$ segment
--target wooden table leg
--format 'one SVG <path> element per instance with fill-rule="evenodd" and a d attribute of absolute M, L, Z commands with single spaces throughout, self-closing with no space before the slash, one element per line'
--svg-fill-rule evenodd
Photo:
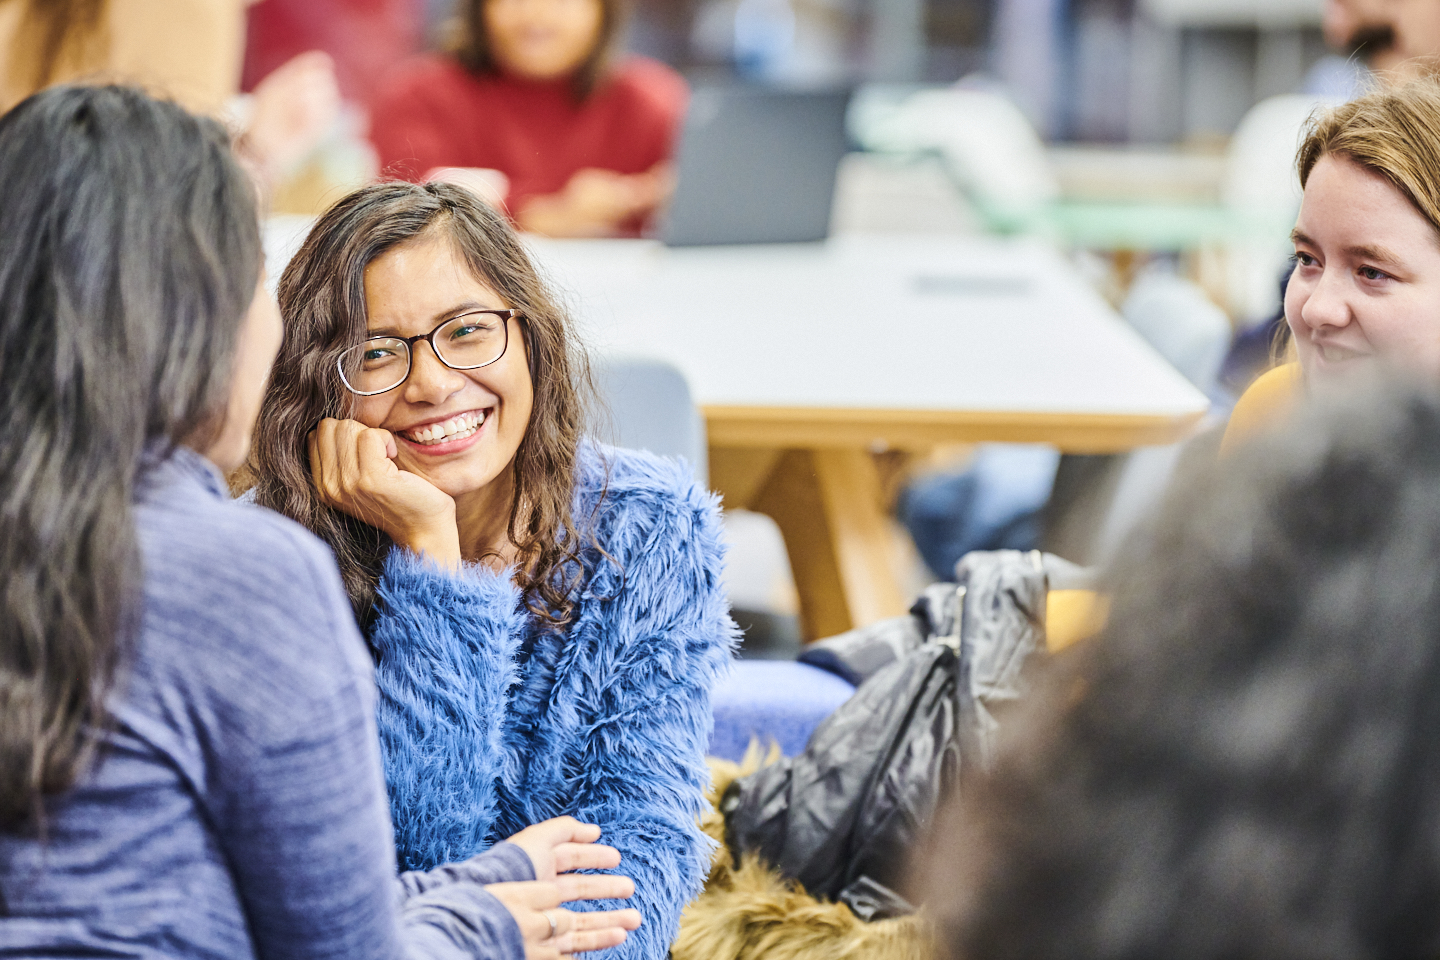
<path fill-rule="evenodd" d="M 780 453 L 764 481 L 754 485 L 745 506 L 773 517 L 782 532 L 800 600 L 802 628 L 807 640 L 822 638 L 904 612 L 907 604 L 895 579 L 892 542 L 881 504 L 879 479 L 869 453 L 859 449 L 791 450 Z"/>

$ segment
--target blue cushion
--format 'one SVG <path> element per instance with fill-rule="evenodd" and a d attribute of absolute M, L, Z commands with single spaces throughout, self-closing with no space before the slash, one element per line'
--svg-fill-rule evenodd
<path fill-rule="evenodd" d="M 739 660 L 734 663 L 732 673 L 718 684 L 712 698 L 714 725 L 709 753 L 714 756 L 739 761 L 753 736 L 767 748 L 773 739 L 785 755 L 792 756 L 802 751 L 814 729 L 854 692 L 854 687 L 836 675 L 812 666 L 792 661 L 758 660 Z"/>

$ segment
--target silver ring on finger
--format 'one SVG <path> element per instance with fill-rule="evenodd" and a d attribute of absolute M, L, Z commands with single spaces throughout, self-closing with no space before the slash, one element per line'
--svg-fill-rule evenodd
<path fill-rule="evenodd" d="M 558 923 L 551 910 L 546 910 L 541 912 L 549 923 L 550 928 L 549 933 L 545 939 L 552 939 L 556 937 L 558 930 Z"/>

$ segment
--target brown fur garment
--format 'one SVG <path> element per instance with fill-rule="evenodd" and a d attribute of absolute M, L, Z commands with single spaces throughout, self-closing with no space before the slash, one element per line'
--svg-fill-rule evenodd
<path fill-rule="evenodd" d="M 817 900 L 796 883 L 788 881 L 750 854 L 736 867 L 724 842 L 724 818 L 718 811 L 718 800 L 732 781 L 761 766 L 759 747 L 753 743 L 742 765 L 711 758 L 712 785 L 708 797 L 711 806 L 702 819 L 702 829 L 720 843 L 704 891 L 682 913 L 679 936 L 671 949 L 672 960 L 869 960 L 932 960 L 935 955 L 929 926 L 921 915 L 866 923 L 855 916 L 844 904 Z M 778 754 L 773 748 L 767 764 Z"/>

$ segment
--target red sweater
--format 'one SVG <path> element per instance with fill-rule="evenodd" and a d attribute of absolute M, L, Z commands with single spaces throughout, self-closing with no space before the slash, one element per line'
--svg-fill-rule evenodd
<path fill-rule="evenodd" d="M 498 169 L 510 178 L 509 209 L 518 210 L 530 197 L 558 192 L 576 171 L 589 166 L 629 174 L 643 172 L 671 157 L 689 94 L 683 79 L 669 67 L 645 58 L 629 58 L 610 73 L 584 101 L 575 101 L 569 80 L 535 82 L 502 75 L 474 75 L 448 57 L 426 56 L 407 63 L 384 83 L 373 106 L 371 138 L 379 155 L 382 175 L 418 180 L 435 167 L 477 167 Z"/>

